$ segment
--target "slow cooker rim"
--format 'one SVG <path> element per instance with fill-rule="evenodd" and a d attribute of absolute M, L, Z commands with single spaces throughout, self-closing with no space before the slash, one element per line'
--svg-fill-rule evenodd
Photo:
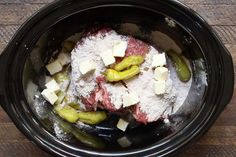
<path fill-rule="evenodd" d="M 14 40 L 18 34 L 20 30 L 23 29 L 25 27 L 27 27 L 27 23 L 21 27 L 21 29 L 20 28 L 18 32 L 15 36 L 14 38 L 13 36 L 13 39 L 10 43 L 14 42 Z M 55 7 L 57 3 L 61 4 L 59 2 L 55 2 L 50 5 L 52 8 L 54 3 Z M 7 49 L 4 51 L 8 51 L 9 52 L 8 48 L 9 49 L 11 49 L 10 46 L 10 44 L 9 44 Z M 11 110 L 8 106 L 3 108 L 7 109 L 5 110 Z M 36 16 L 40 16 L 37 14 L 35 15 L 34 16 L 33 18 L 32 16 L 31 21 L 34 17 L 36 20 L 36 17 L 35 16 Z M 19 126 L 17 127 L 20 127 L 20 130 L 22 130 L 22 126 L 17 125 Z M 223 50 L 221 51 L 225 52 L 225 50 L 223 46 L 222 48 Z M 12 115 L 10 115 L 13 120 L 14 118 L 14 116 Z M 220 40 L 216 37 L 218 36 L 213 37 L 216 38 L 218 40 Z M 208 29 L 211 29 L 211 31 L 213 30 L 209 27 Z M 208 126 L 211 126 L 209 124 L 208 122 Z M 220 109 L 217 110 L 220 112 Z M 46 151 L 49 151 L 46 149 L 45 147 Z M 50 8 L 48 7 L 50 6 L 46 7 L 47 8 Z M 46 10 L 43 11 L 46 12 Z M 30 21 L 29 19 L 28 23 Z M 218 43 L 220 42 L 218 41 L 217 41 Z M 17 123 L 17 122 L 18 121 L 14 122 Z M 47 10 L 49 11 L 50 9 Z M 229 100 L 224 100 L 227 101 Z M 41 14 L 43 14 L 42 12 Z M 114 155 L 113 153 L 112 155 Z M 205 21 L 204 22 L 205 24 Z M 227 53 L 227 50 L 226 51 Z M 213 119 L 212 120 L 213 122 Z"/>

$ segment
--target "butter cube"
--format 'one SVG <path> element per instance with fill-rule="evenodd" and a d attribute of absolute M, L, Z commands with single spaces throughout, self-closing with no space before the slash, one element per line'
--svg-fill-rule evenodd
<path fill-rule="evenodd" d="M 57 101 L 58 97 L 54 92 L 49 89 L 44 89 L 41 94 L 42 94 L 43 98 L 49 102 L 49 103 L 53 105 L 56 101 Z"/>
<path fill-rule="evenodd" d="M 120 138 L 116 141 L 120 144 L 120 146 L 124 148 L 127 147 L 128 147 L 132 144 L 126 136 L 124 136 Z"/>
<path fill-rule="evenodd" d="M 123 107 L 128 107 L 136 104 L 140 101 L 138 95 L 137 96 L 136 92 L 129 92 L 131 93 L 126 93 L 126 94 L 122 96 L 123 102 Z"/>
<path fill-rule="evenodd" d="M 125 131 L 127 128 L 129 123 L 126 121 L 120 118 L 117 124 L 117 128 L 125 132 Z"/>
<path fill-rule="evenodd" d="M 66 53 L 62 52 L 58 55 L 58 60 L 62 66 L 69 64 L 71 62 L 71 58 L 69 54 L 70 53 Z"/>
<path fill-rule="evenodd" d="M 156 94 L 159 95 L 164 94 L 166 89 L 166 81 L 162 80 L 157 80 L 159 81 L 155 81 L 154 84 L 154 89 Z"/>
<path fill-rule="evenodd" d="M 119 42 L 114 45 L 113 46 L 113 50 L 112 48 L 113 54 L 113 56 L 118 57 L 124 57 L 125 56 L 125 52 L 127 48 L 127 42 L 125 41 L 121 41 Z"/>
<path fill-rule="evenodd" d="M 106 66 L 110 65 L 114 63 L 115 63 L 115 58 L 112 53 L 112 50 L 109 50 L 105 51 L 102 53 L 100 55 L 105 65 Z"/>
<path fill-rule="evenodd" d="M 79 65 L 79 69 L 82 75 L 88 74 L 87 73 L 92 71 L 95 70 L 96 70 L 96 63 L 93 61 L 89 60 L 86 60 L 82 61 Z"/>
<path fill-rule="evenodd" d="M 46 83 L 50 82 L 53 78 L 49 76 L 45 76 L 45 83 Z"/>
<path fill-rule="evenodd" d="M 160 53 L 162 54 L 157 54 L 153 55 L 152 61 L 152 65 L 150 66 L 154 67 L 157 67 L 166 65 L 166 58 L 164 53 Z"/>
<path fill-rule="evenodd" d="M 46 88 L 53 92 L 57 92 L 60 91 L 60 87 L 54 79 L 53 79 L 50 81 L 44 86 L 48 87 Z"/>
<path fill-rule="evenodd" d="M 154 72 L 154 78 L 157 80 L 167 80 L 168 76 L 168 69 L 165 67 L 157 67 Z"/>
<path fill-rule="evenodd" d="M 56 60 L 52 62 L 47 65 L 46 66 L 47 69 L 52 76 L 54 74 L 61 71 L 63 67 L 62 66 L 58 60 Z"/>

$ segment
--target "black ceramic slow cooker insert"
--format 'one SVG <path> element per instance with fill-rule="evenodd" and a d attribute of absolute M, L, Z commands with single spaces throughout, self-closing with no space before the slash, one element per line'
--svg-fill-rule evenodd
<path fill-rule="evenodd" d="M 62 156 L 167 156 L 174 154 L 197 139 L 205 133 L 223 110 L 232 96 L 234 81 L 232 58 L 215 33 L 205 21 L 196 13 L 184 5 L 174 0 L 71 0 L 60 0 L 52 3 L 42 9 L 22 25 L 10 42 L 0 57 L 0 67 L 1 71 L 0 80 L 0 103 L 4 109 L 19 129 L 32 141 L 44 150 L 55 155 Z M 157 31 L 167 36 L 177 44 L 183 53 L 190 62 L 192 71 L 193 80 L 190 91 L 183 105 L 178 112 L 170 117 L 170 127 L 161 122 L 153 123 L 132 128 L 124 133 L 117 130 L 113 124 L 109 122 L 83 130 L 58 118 L 49 105 L 41 105 L 42 108 L 36 108 L 35 105 L 40 100 L 34 97 L 42 90 L 42 83 L 39 78 L 42 76 L 43 68 L 50 57 L 65 39 L 76 33 L 86 31 L 89 27 L 108 26 L 118 31 L 121 26 L 126 23 L 137 26 L 142 33 L 131 35 L 153 45 L 159 46 L 159 39 L 150 38 L 151 33 Z M 68 140 L 59 139 L 52 127 L 56 123 L 77 131 L 80 137 L 86 137 L 85 140 L 92 141 L 97 144 L 105 146 L 101 148 L 94 148 L 87 145 L 83 142 L 76 140 L 72 137 Z M 131 147 L 123 148 L 116 143 L 117 139 L 124 136 L 132 141 Z"/>

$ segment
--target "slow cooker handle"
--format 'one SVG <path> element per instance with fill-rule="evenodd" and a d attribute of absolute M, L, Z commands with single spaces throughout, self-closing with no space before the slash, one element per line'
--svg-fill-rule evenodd
<path fill-rule="evenodd" d="M 7 54 L 4 50 L 0 55 L 0 74 L 1 72 L 0 79 L 0 105 L 4 108 L 2 109 L 6 110 L 5 92 L 5 83 L 7 63 Z"/>
<path fill-rule="evenodd" d="M 225 82 L 224 80 L 224 89 L 223 94 L 224 92 L 224 97 L 222 98 L 223 104 L 225 104 L 224 108 L 228 103 L 229 103 L 232 98 L 234 89 L 234 67 L 232 57 L 230 53 L 226 47 L 221 42 L 222 47 L 220 49 L 223 55 L 223 60 L 224 66 L 222 71 Z"/>

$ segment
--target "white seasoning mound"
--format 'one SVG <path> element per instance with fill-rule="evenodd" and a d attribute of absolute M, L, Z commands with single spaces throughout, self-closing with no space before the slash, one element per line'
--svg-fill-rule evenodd
<path fill-rule="evenodd" d="M 186 98 L 187 97 L 191 87 L 192 81 L 192 76 L 188 82 L 184 82 L 180 81 L 180 80 L 177 75 L 176 71 L 172 64 L 170 60 L 169 59 L 169 64 L 168 68 L 171 74 L 170 77 L 171 81 L 172 79 L 173 84 L 173 88 L 174 88 L 179 91 L 177 92 L 176 90 L 176 101 L 173 106 L 173 109 L 172 114 L 173 114 L 178 111 L 178 110 L 183 104 Z M 190 68 L 190 65 L 188 61 L 187 63 Z"/>
<path fill-rule="evenodd" d="M 122 106 L 122 94 L 126 93 L 127 91 L 128 93 L 128 89 L 124 87 L 125 86 L 120 83 L 112 84 L 106 83 L 105 86 L 108 92 L 109 94 L 110 92 L 110 96 L 111 102 L 114 106 L 116 109 L 120 109 Z"/>
<path fill-rule="evenodd" d="M 167 59 L 168 76 L 166 82 L 166 87 L 164 94 L 159 95 L 155 94 L 154 85 L 155 78 L 154 75 L 154 70 L 155 69 L 151 68 L 152 63 L 153 55 L 164 53 L 162 52 L 158 52 L 154 47 L 150 46 L 150 50 L 148 54 L 146 54 L 145 61 L 140 67 L 141 73 L 133 78 L 125 81 L 127 88 L 121 83 L 110 84 L 112 83 L 106 83 L 104 85 L 108 92 L 112 103 L 116 109 L 122 108 L 122 95 L 126 93 L 131 91 L 135 91 L 140 100 L 139 103 L 141 111 L 147 115 L 148 122 L 156 121 L 160 118 L 174 113 L 178 110 L 185 100 L 191 87 L 192 79 L 186 83 L 180 81 L 171 62 Z M 95 90 L 97 87 L 96 77 L 101 76 L 106 69 L 105 65 L 101 57 L 104 51 L 111 50 L 113 45 L 118 42 L 123 41 L 127 42 L 128 38 L 117 34 L 115 31 L 111 31 L 104 34 L 99 33 L 93 36 L 86 37 L 79 43 L 77 45 L 72 52 L 71 61 L 72 71 L 71 76 L 71 80 L 70 85 L 68 89 L 69 101 L 78 101 L 78 98 L 82 97 L 86 98 L 90 96 L 91 92 Z M 80 73 L 79 66 L 81 62 L 86 60 L 90 60 L 96 63 L 96 70 L 83 75 Z M 182 92 L 177 92 L 176 88 L 177 89 Z"/>
<path fill-rule="evenodd" d="M 191 83 L 191 79 L 187 84 L 180 81 L 175 72 L 175 70 L 171 63 L 168 66 L 169 71 L 170 69 L 170 74 L 167 80 L 165 94 L 161 95 L 156 95 L 154 91 L 154 70 L 151 68 L 152 58 L 153 55 L 159 53 L 157 50 L 152 47 L 151 47 L 150 51 L 146 56 L 145 62 L 141 65 L 141 74 L 134 79 L 129 80 L 125 81 L 126 84 L 129 90 L 136 91 L 140 98 L 140 103 L 139 103 L 141 111 L 145 113 L 147 115 L 148 121 L 149 122 L 155 121 L 165 115 L 169 115 L 172 114 L 172 108 L 173 106 L 175 113 L 178 109 L 183 103 L 187 95 L 190 88 Z M 182 93 L 176 91 L 177 88 Z M 175 77 L 171 77 L 171 75 L 174 75 Z"/>
<path fill-rule="evenodd" d="M 72 52 L 72 64 L 71 62 L 72 70 L 72 78 L 75 83 L 76 93 L 77 91 L 76 95 L 80 97 L 88 97 L 92 91 L 96 88 L 97 84 L 96 81 L 96 77 L 102 75 L 101 73 L 106 69 L 101 57 L 100 54 L 102 54 L 104 51 L 112 49 L 112 45 L 113 45 L 119 41 L 127 41 L 127 40 L 124 36 L 119 35 L 114 31 L 110 31 L 110 32 L 103 34 L 99 33 L 93 36 L 89 36 L 89 37 L 83 39 L 75 48 Z M 83 76 L 78 69 L 79 69 L 79 63 L 87 59 L 91 60 L 95 62 L 96 62 L 96 69 L 94 73 L 89 73 Z M 120 106 L 119 102 L 117 102 L 114 106 L 119 107 Z M 114 102 L 115 100 L 114 95 L 112 99 Z M 115 91 L 112 89 L 107 89 L 113 91 Z"/>
<path fill-rule="evenodd" d="M 70 80 L 71 80 L 68 88 L 66 93 L 67 97 L 67 101 L 68 103 L 77 102 L 77 98 L 76 94 L 75 83 L 73 78 L 71 74 L 70 76 Z"/>

